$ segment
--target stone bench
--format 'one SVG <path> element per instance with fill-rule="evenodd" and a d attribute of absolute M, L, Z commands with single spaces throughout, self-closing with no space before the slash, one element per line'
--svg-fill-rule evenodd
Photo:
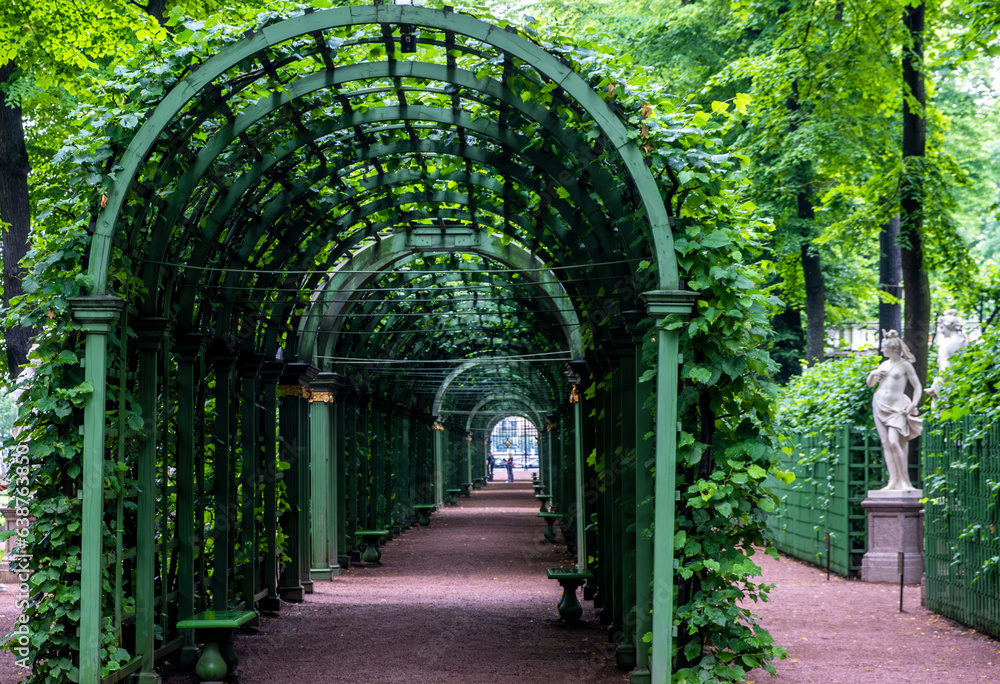
<path fill-rule="evenodd" d="M 378 547 L 381 539 L 389 534 L 389 530 L 358 530 L 355 534 L 361 537 L 365 545 L 365 548 L 360 559 L 367 565 L 372 566 L 380 564 L 381 554 Z"/>
<path fill-rule="evenodd" d="M 232 645 L 232 631 L 257 619 L 257 614 L 253 611 L 204 611 L 177 623 L 178 630 L 197 629 L 204 641 L 204 648 L 194 670 L 200 681 L 210 684 L 223 684 L 225 677 L 236 673 L 238 660 Z"/>
<path fill-rule="evenodd" d="M 554 512 L 539 512 L 537 515 L 545 521 L 546 527 L 543 533 L 545 539 L 549 541 L 554 541 L 556 537 L 556 534 L 553 526 L 556 521 L 562 518 L 562 514 Z"/>
<path fill-rule="evenodd" d="M 577 621 L 581 618 L 583 610 L 582 606 L 577 598 L 576 589 L 589 580 L 593 579 L 592 573 L 575 569 L 554 568 L 556 569 L 547 569 L 547 578 L 557 580 L 562 588 L 563 593 L 557 605 L 561 620 L 567 622 Z"/>
<path fill-rule="evenodd" d="M 419 517 L 419 525 L 425 527 L 430 526 L 430 517 L 437 507 L 435 504 L 417 504 L 413 506 Z"/>

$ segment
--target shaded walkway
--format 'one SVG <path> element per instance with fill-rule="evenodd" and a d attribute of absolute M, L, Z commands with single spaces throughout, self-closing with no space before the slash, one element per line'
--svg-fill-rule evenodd
<path fill-rule="evenodd" d="M 621 682 L 623 674 L 614 669 L 604 628 L 599 626 L 591 603 L 585 603 L 584 623 L 572 628 L 559 623 L 556 605 L 560 593 L 557 583 L 545 580 L 545 568 L 572 564 L 563 544 L 542 544 L 543 523 L 535 515 L 538 509 L 529 481 L 510 484 L 497 482 L 460 500 L 460 506 L 435 512 L 431 528 L 412 528 L 383 548 L 382 568 L 354 568 L 329 581 L 315 583 L 316 592 L 302 604 L 284 604 L 279 617 L 264 618 L 258 634 L 240 634 L 236 641 L 242 684 L 265 682 L 319 682 L 562 683 L 571 684 Z M 177 684 L 197 681 L 191 676 L 169 676 L 163 682 Z"/>
<path fill-rule="evenodd" d="M 827 583 L 825 571 L 783 555 L 779 563 L 759 552 L 753 559 L 763 568 L 763 581 L 775 585 L 769 603 L 751 605 L 751 610 L 760 616 L 762 624 L 788 652 L 787 660 L 776 663 L 777 679 L 758 669 L 748 676 L 748 682 L 783 684 L 868 684 L 872 682 L 938 684 L 961 682 L 982 682 L 1000 684 L 1000 643 L 920 606 L 920 587 L 908 585 L 904 590 L 904 612 L 899 612 L 899 585 L 848 581 L 833 574 Z"/>

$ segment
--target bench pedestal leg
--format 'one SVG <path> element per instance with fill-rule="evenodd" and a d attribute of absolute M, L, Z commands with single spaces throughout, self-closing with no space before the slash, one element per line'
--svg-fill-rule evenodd
<path fill-rule="evenodd" d="M 229 667 L 226 660 L 220 651 L 219 638 L 217 634 L 208 634 L 205 638 L 205 644 L 195 671 L 200 681 L 206 684 L 222 684 L 225 677 L 229 672 Z"/>
<path fill-rule="evenodd" d="M 364 563 L 368 565 L 378 565 L 380 562 L 381 554 L 378 548 L 378 537 L 365 537 L 366 546 L 362 556 Z"/>
<path fill-rule="evenodd" d="M 576 595 L 576 589 L 583 584 L 583 580 L 577 579 L 558 579 L 559 582 L 563 589 L 563 593 L 557 605 L 561 620 L 568 622 L 578 621 L 582 617 L 583 609 Z"/>
<path fill-rule="evenodd" d="M 430 512 L 424 509 L 418 510 L 419 522 L 420 526 L 427 527 L 430 525 Z"/>
<path fill-rule="evenodd" d="M 556 535 L 553 524 L 554 520 L 551 518 L 545 518 L 546 527 L 543 533 L 544 538 L 549 541 L 555 541 Z"/>

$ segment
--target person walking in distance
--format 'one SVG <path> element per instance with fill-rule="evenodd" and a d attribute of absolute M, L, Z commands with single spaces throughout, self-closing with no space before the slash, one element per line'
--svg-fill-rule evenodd
<path fill-rule="evenodd" d="M 507 472 L 507 482 L 510 483 L 514 482 L 513 473 L 513 466 L 514 462 L 512 456 L 508 456 L 508 458 L 504 461 L 506 466 Z"/>

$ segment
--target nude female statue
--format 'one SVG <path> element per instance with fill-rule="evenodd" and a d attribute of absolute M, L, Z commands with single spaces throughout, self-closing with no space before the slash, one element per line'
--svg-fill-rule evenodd
<path fill-rule="evenodd" d="M 915 490 L 910 481 L 907 465 L 907 442 L 921 434 L 923 421 L 915 415 L 922 395 L 922 389 L 912 364 L 914 357 L 899 337 L 897 330 L 883 331 L 882 353 L 887 358 L 867 376 L 868 387 L 878 386 L 873 398 L 873 412 L 876 426 L 883 448 L 883 453 L 889 472 L 889 483 L 880 491 L 908 491 Z M 908 384 L 913 386 L 913 399 L 904 394 Z"/>
<path fill-rule="evenodd" d="M 964 331 L 962 322 L 955 309 L 948 309 L 938 318 L 936 339 L 938 346 L 938 354 L 937 359 L 938 373 L 927 393 L 933 400 L 938 399 L 941 387 L 941 375 L 950 364 L 950 359 L 959 349 L 967 344 L 968 339 Z"/>

